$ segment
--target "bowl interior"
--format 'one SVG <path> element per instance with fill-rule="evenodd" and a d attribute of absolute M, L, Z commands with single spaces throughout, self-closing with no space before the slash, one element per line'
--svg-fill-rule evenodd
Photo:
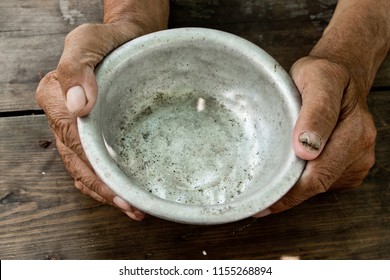
<path fill-rule="evenodd" d="M 233 35 L 217 31 L 196 28 L 163 31 L 136 39 L 111 53 L 98 68 L 97 75 L 99 90 L 99 99 L 94 111 L 85 119 L 81 120 L 80 135 L 92 164 L 103 180 L 119 194 L 135 206 L 151 214 L 176 221 L 195 223 L 218 223 L 242 219 L 266 208 L 288 191 L 298 178 L 305 164 L 294 155 L 291 142 L 292 129 L 299 111 L 299 98 L 295 88 L 288 76 L 278 63 L 257 47 L 246 41 Z M 92 127 L 89 140 L 82 137 L 85 126 Z M 88 145 L 97 145 L 93 152 L 88 152 Z M 154 207 L 162 203 L 166 206 Z"/>

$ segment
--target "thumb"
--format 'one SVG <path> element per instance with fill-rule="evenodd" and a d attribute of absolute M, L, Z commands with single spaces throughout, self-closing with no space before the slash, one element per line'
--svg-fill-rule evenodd
<path fill-rule="evenodd" d="M 297 156 L 305 160 L 313 160 L 319 156 L 336 125 L 339 119 L 341 105 L 343 94 L 349 80 L 345 70 L 337 64 L 324 59 L 306 57 L 297 61 L 291 69 L 291 75 L 302 97 L 302 106 L 293 131 L 293 147 Z"/>
<path fill-rule="evenodd" d="M 66 36 L 64 50 L 57 68 L 58 78 L 66 103 L 68 110 L 72 115 L 81 117 L 87 115 L 92 109 L 96 102 L 98 90 L 94 72 L 95 66 L 111 51 L 120 45 L 140 35 L 140 31 L 134 26 L 123 24 L 84 24 L 75 29 Z"/>

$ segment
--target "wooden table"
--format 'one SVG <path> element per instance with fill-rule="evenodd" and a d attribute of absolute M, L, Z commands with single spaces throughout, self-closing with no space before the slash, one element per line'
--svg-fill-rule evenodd
<path fill-rule="evenodd" d="M 85 22 L 100 22 L 102 17 L 102 0 L 83 1 L 69 0 L 0 0 L 0 60 L 2 68 L 0 81 L 0 259 L 278 259 L 290 256 L 302 259 L 390 259 L 390 187 L 389 183 L 390 123 L 390 58 L 386 60 L 379 71 L 369 99 L 369 106 L 374 117 L 378 132 L 376 151 L 377 162 L 361 187 L 348 191 L 321 194 L 286 212 L 260 219 L 248 219 L 233 223 L 215 226 L 198 226 L 177 224 L 149 216 L 142 222 L 134 222 L 112 207 L 102 205 L 83 195 L 75 188 L 60 159 L 45 116 L 33 99 L 40 78 L 56 66 L 63 47 L 63 39 L 70 30 Z M 263 48 L 273 56 L 287 69 L 299 58 L 307 54 L 319 38 L 330 19 L 337 0 L 270 0 L 258 1 L 179 0 L 172 1 L 170 27 L 199 26 L 219 29 L 234 33 L 248 39 Z"/>

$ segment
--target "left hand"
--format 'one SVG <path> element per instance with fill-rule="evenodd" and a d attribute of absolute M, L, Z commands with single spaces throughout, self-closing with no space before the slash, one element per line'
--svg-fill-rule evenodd
<path fill-rule="evenodd" d="M 298 60 L 291 69 L 291 75 L 302 97 L 302 107 L 293 132 L 293 145 L 296 155 L 308 162 L 299 180 L 287 194 L 269 208 L 255 215 L 255 217 L 262 217 L 272 213 L 277 213 L 288 209 L 319 193 L 325 192 L 332 188 L 347 187 L 354 187 L 360 185 L 375 162 L 375 155 L 374 150 L 376 135 L 376 130 L 372 117 L 367 108 L 366 97 L 368 93 L 367 87 L 356 73 L 352 73 L 340 63 L 332 62 L 328 60 L 308 56 Z"/>
<path fill-rule="evenodd" d="M 65 41 L 64 51 L 56 71 L 49 72 L 40 82 L 36 92 L 36 100 L 39 106 L 45 111 L 56 140 L 58 151 L 69 174 L 73 177 L 75 186 L 83 193 L 100 202 L 110 204 L 118 208 L 131 218 L 138 221 L 142 220 L 145 214 L 129 204 L 118 196 L 103 183 L 95 173 L 85 154 L 80 142 L 77 126 L 76 117 L 86 116 L 92 109 L 96 101 L 98 92 L 94 71 L 95 66 L 111 51 L 122 44 L 139 36 L 166 28 L 168 23 L 169 5 L 168 0 L 128 0 L 124 1 L 104 0 L 104 24 L 85 24 L 78 27 L 67 35 Z"/>
<path fill-rule="evenodd" d="M 95 173 L 86 156 L 82 147 L 79 136 L 77 126 L 77 119 L 70 113 L 65 105 L 57 75 L 57 71 L 52 71 L 46 75 L 41 81 L 37 89 L 36 96 L 36 100 L 39 105 L 45 112 L 56 141 L 56 146 L 66 168 L 74 180 L 74 185 L 84 194 L 102 203 L 110 204 L 117 207 L 134 220 L 139 221 L 144 218 L 144 213 L 131 206 L 112 191 L 101 181 Z"/>

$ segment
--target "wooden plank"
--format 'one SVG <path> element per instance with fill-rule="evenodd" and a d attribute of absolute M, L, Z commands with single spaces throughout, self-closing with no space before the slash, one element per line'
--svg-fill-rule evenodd
<path fill-rule="evenodd" d="M 353 190 L 327 193 L 317 196 L 286 212 L 261 219 L 249 219 L 229 224 L 214 226 L 198 226 L 177 224 L 149 216 L 141 223 L 134 222 L 112 207 L 101 205 L 77 191 L 63 166 L 55 147 L 54 139 L 49 129 L 45 116 L 31 116 L 0 118 L 0 259 L 279 259 L 285 256 L 292 256 L 304 259 L 390 259 L 390 190 L 389 186 L 390 120 L 390 92 L 377 92 L 369 96 L 369 105 L 378 129 L 377 162 L 362 186 Z"/>
<path fill-rule="evenodd" d="M 192 0 L 177 0 L 172 2 L 170 26 L 175 27 L 195 26 L 219 29 L 241 36 L 261 47 L 276 59 L 287 71 L 297 59 L 308 54 L 321 36 L 332 16 L 337 0 L 316 1 L 308 0 L 287 1 L 282 0 L 246 1 L 230 0 L 226 1 Z M 390 56 L 388 56 L 380 69 L 374 82 L 374 87 L 390 87 Z"/>
<path fill-rule="evenodd" d="M 2 99 L 0 106 L 0 112 L 6 112 L 39 109 L 34 100 L 34 93 L 41 76 L 55 68 L 62 51 L 64 37 L 71 30 L 84 22 L 100 22 L 102 17 L 102 0 L 89 1 L 61 0 L 57 1 L 49 0 L 15 0 L 15 1 L 0 1 L 0 60 L 7 70 L 0 73 L 0 95 Z M 288 70 L 294 61 L 307 54 L 318 39 L 330 19 L 337 0 L 318 1 L 306 0 L 291 1 L 287 0 L 244 1 L 236 0 L 223 1 L 215 0 L 177 0 L 171 2 L 171 12 L 170 27 L 196 26 L 214 28 L 234 33 L 251 41 L 263 48 L 278 60 Z M 390 58 L 388 58 L 382 67 L 375 81 L 374 87 L 390 87 Z"/>
<path fill-rule="evenodd" d="M 80 24 L 87 22 L 101 22 L 103 7 L 102 1 L 98 0 L 86 1 L 64 0 L 55 1 L 51 0 L 17 0 L 13 1 L 0 1 L 0 60 L 3 66 L 6 65 L 6 71 L 0 72 L 0 95 L 2 99 L 0 106 L 0 112 L 6 112 L 39 109 L 34 100 L 35 90 L 41 77 L 48 72 L 56 68 L 60 56 L 62 52 L 64 39 L 67 33 Z"/>

